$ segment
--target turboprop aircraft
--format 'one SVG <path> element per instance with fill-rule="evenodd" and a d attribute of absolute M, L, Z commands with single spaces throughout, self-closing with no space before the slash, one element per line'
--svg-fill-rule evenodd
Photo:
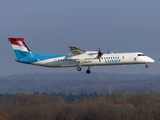
<path fill-rule="evenodd" d="M 90 70 L 92 66 L 100 66 L 119 65 L 139 64 L 145 64 L 145 67 L 148 68 L 148 64 L 154 62 L 154 60 L 140 52 L 124 53 L 109 53 L 103 54 L 100 49 L 100 47 L 98 51 L 85 51 L 72 46 L 69 46 L 71 52 L 70 54 L 58 55 L 51 55 L 35 53 L 32 53 L 25 43 L 24 40 L 26 39 L 22 38 L 8 38 L 8 39 L 11 43 L 13 49 L 17 58 L 16 61 L 22 63 L 47 67 L 57 68 L 66 67 L 77 67 L 77 71 L 81 71 L 83 66 L 87 66 L 89 68 L 85 71 L 88 75 L 91 71 Z"/>

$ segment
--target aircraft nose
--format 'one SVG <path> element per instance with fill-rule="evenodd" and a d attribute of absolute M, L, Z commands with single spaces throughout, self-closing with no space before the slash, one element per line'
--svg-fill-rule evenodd
<path fill-rule="evenodd" d="M 155 62 L 152 58 L 151 61 L 153 64 Z"/>
<path fill-rule="evenodd" d="M 148 63 L 154 63 L 155 61 L 151 58 L 148 57 L 147 60 Z"/>

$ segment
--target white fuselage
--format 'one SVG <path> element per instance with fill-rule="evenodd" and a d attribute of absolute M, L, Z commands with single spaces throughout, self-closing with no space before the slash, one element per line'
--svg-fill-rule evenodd
<path fill-rule="evenodd" d="M 148 66 L 147 64 L 152 63 L 155 61 L 154 60 L 140 52 L 132 53 L 112 53 L 104 54 L 100 51 L 100 47 L 98 51 L 85 51 L 80 49 L 73 46 L 69 46 L 71 53 L 68 55 L 51 55 L 35 53 L 32 53 L 24 42 L 25 39 L 23 38 L 8 38 L 11 44 L 17 59 L 15 60 L 18 62 L 34 65 L 42 66 L 47 67 L 57 68 L 62 67 L 77 67 L 77 70 L 80 71 L 82 66 L 88 66 L 88 68 L 86 71 L 87 75 L 88 74 L 92 71 L 90 71 L 91 66 L 98 66 L 117 65 L 137 64 L 145 64 L 147 65 L 144 67 L 148 68 Z"/>
<path fill-rule="evenodd" d="M 86 53 L 78 55 L 74 55 L 70 54 L 66 56 L 62 57 L 58 57 L 45 60 L 40 60 L 31 64 L 47 67 L 67 67 L 90 66 L 96 66 L 119 65 L 136 64 L 144 64 L 153 63 L 154 61 L 154 60 L 140 52 L 128 53 L 113 53 L 103 54 L 100 59 L 96 58 L 97 54 L 97 52 L 93 51 L 87 51 Z"/>

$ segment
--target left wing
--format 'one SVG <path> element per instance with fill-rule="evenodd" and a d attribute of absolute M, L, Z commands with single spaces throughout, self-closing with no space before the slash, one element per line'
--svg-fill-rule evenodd
<path fill-rule="evenodd" d="M 84 51 L 78 48 L 71 46 L 69 46 L 71 52 L 75 55 L 77 55 L 82 54 L 87 52 L 85 51 Z"/>

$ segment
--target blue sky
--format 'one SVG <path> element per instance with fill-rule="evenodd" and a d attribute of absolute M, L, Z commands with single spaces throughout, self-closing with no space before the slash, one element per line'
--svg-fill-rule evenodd
<path fill-rule="evenodd" d="M 26 43 L 32 52 L 51 54 L 68 54 L 69 50 L 68 46 L 75 46 L 81 49 L 86 50 L 90 50 L 95 51 L 100 47 L 104 54 L 109 50 L 116 53 L 119 52 L 142 52 L 149 56 L 155 60 L 155 64 L 150 64 L 148 70 L 142 65 L 120 66 L 109 66 L 92 68 L 91 70 L 94 72 L 119 73 L 130 74 L 142 73 L 159 74 L 160 60 L 159 62 L 160 54 L 159 55 L 160 47 L 160 23 L 159 25 L 160 17 L 160 6 L 159 8 L 160 2 L 159 0 L 149 1 L 151 0 L 136 0 L 132 1 L 124 0 L 78 0 L 33 0 L 14 0 L 16 1 L 8 0 L 4 1 L 0 1 L 0 36 L 1 40 L 0 49 L 0 57 L 1 55 L 0 64 L 0 75 L 4 75 L 28 73 L 33 73 L 37 72 L 48 73 L 46 72 L 54 73 L 79 72 L 74 68 L 57 68 L 59 69 L 51 68 L 47 68 L 41 67 L 22 64 L 15 62 L 15 56 L 12 49 L 10 44 L 7 40 L 8 37 L 22 37 L 26 38 Z M 82 72 L 85 72 L 86 68 L 84 67 Z"/>

